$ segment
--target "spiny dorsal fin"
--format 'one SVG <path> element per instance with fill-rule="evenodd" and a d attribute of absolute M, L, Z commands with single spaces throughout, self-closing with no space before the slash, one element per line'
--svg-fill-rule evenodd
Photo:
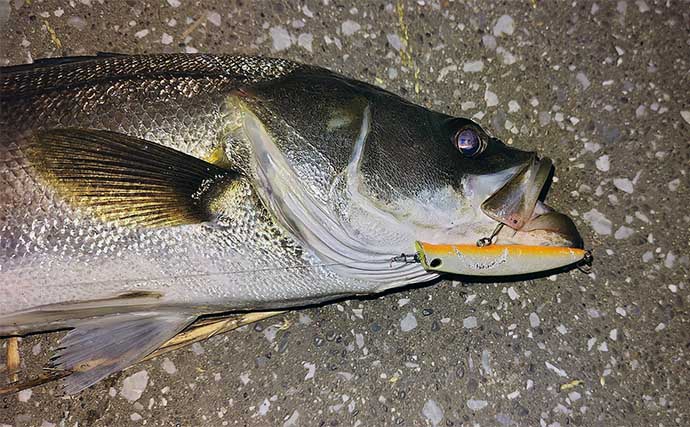
<path fill-rule="evenodd" d="M 165 146 L 116 132 L 87 129 L 54 129 L 33 134 L 28 150 L 28 156 L 33 166 L 52 187 L 73 206 L 87 209 L 95 216 L 104 221 L 114 221 L 121 225 L 154 227 L 171 226 L 204 222 L 213 219 L 214 215 L 210 208 L 211 199 L 238 178 L 238 174 Z"/>

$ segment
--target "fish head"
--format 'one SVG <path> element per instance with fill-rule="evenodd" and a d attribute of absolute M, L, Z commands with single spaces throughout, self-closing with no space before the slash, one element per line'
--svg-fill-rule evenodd
<path fill-rule="evenodd" d="M 571 219 L 547 206 L 539 199 L 544 197 L 553 169 L 552 160 L 540 157 L 534 152 L 521 150 L 504 144 L 500 139 L 490 136 L 479 124 L 466 118 L 452 117 L 426 110 L 410 114 L 407 120 L 399 121 L 388 130 L 376 130 L 370 133 L 360 160 L 361 187 L 359 193 L 376 202 L 377 206 L 414 230 L 418 240 L 446 243 L 470 244 L 491 234 L 499 224 L 505 225 L 496 236 L 495 243 L 537 246 L 555 246 L 582 247 L 582 241 Z"/>
<path fill-rule="evenodd" d="M 582 247 L 582 241 L 571 219 L 539 201 L 552 170 L 552 161 L 535 153 L 514 148 L 491 136 L 478 124 L 469 119 L 453 117 L 418 106 L 381 89 L 334 74 L 304 73 L 299 76 L 244 92 L 238 98 L 242 114 L 243 132 L 253 154 L 251 169 L 258 184 L 258 191 L 265 205 L 290 232 L 327 262 L 357 265 L 357 270 L 367 277 L 377 275 L 368 273 L 371 263 L 379 265 L 402 253 L 414 253 L 416 241 L 438 244 L 473 244 L 492 233 L 500 223 L 504 225 L 495 237 L 495 244 L 545 246 Z M 428 279 L 422 277 L 405 276 L 406 283 Z"/>

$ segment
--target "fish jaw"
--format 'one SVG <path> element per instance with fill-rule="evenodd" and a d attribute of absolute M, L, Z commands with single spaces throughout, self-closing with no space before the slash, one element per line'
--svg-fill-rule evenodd
<path fill-rule="evenodd" d="M 482 211 L 491 218 L 516 230 L 522 229 L 532 216 L 540 194 L 549 176 L 553 164 L 550 159 L 538 160 L 535 155 L 528 163 L 503 186 L 481 204 Z"/>

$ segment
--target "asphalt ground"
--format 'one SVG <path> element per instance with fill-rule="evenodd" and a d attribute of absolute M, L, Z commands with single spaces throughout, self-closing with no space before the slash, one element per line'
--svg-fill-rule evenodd
<path fill-rule="evenodd" d="M 135 53 L 176 52 L 240 53 L 276 56 L 324 66 L 393 91 L 415 102 L 454 115 L 474 118 L 493 134 L 518 147 L 536 150 L 554 160 L 556 171 L 547 202 L 572 216 L 596 258 L 590 275 L 577 270 L 532 280 L 500 283 L 442 282 L 365 299 L 355 299 L 291 312 L 137 365 L 73 397 L 60 397 L 54 384 L 0 398 L 0 426 L 285 426 L 684 426 L 690 424 L 690 338 L 689 317 L 690 178 L 690 1 L 519 1 L 299 2 L 206 1 L 0 0 L 0 65 L 23 63 L 42 57 L 91 54 L 100 51 Z M 20 342 L 23 370 L 37 372 L 56 346 L 59 334 L 28 337 Z"/>

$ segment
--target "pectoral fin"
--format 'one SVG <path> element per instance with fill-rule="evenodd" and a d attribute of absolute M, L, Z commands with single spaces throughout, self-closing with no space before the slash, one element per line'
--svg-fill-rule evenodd
<path fill-rule="evenodd" d="M 51 368 L 69 371 L 71 374 L 62 379 L 64 390 L 67 394 L 75 394 L 113 373 L 120 371 L 144 358 L 195 320 L 196 316 L 183 313 L 144 312 L 112 315 L 79 322 L 60 342 L 61 347 L 51 361 Z"/>
<path fill-rule="evenodd" d="M 198 223 L 211 220 L 214 215 L 212 203 L 218 194 L 226 192 L 240 176 L 236 172 L 225 169 L 165 146 L 116 132 L 86 129 L 55 129 L 36 133 L 31 138 L 27 152 L 32 165 L 56 192 L 74 206 L 87 209 L 95 216 L 104 221 L 114 221 L 121 225 L 156 227 Z"/>

